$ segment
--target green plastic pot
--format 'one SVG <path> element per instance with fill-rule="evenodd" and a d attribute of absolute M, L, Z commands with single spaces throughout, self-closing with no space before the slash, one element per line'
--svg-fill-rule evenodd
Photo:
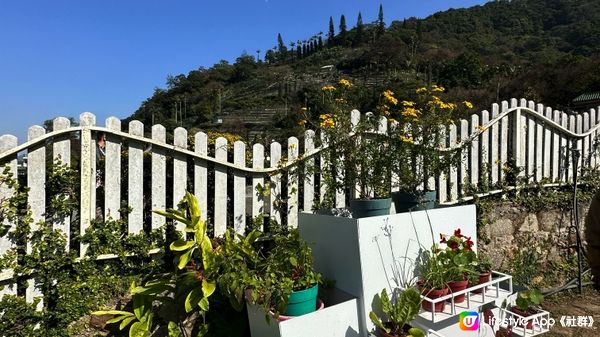
<path fill-rule="evenodd" d="M 412 193 L 402 192 L 393 192 L 392 197 L 395 207 L 396 213 L 434 209 L 437 196 L 437 191 L 427 191 L 425 192 L 416 192 Z"/>
<path fill-rule="evenodd" d="M 303 290 L 299 291 L 295 291 L 290 294 L 288 300 L 288 304 L 284 315 L 291 316 L 299 316 L 305 314 L 316 311 L 317 305 L 318 283 L 310 288 Z"/>
<path fill-rule="evenodd" d="M 361 218 L 375 216 L 386 215 L 390 215 L 391 198 L 386 198 L 382 199 L 369 199 L 361 200 L 355 199 L 350 201 L 349 207 L 353 218 Z"/>

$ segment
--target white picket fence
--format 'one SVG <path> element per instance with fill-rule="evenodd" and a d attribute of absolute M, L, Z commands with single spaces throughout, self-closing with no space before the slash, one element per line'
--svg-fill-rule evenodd
<path fill-rule="evenodd" d="M 118 218 L 122 197 L 121 184 L 127 184 L 127 204 L 133 209 L 128 216 L 129 233 L 137 233 L 143 230 L 144 219 L 150 219 L 152 229 L 165 223 L 163 216 L 148 213 L 150 209 L 173 208 L 189 188 L 198 198 L 205 218 L 210 210 L 215 235 L 222 235 L 228 226 L 243 233 L 248 218 L 265 214 L 292 227 L 297 226 L 298 210 L 310 211 L 326 187 L 316 188 L 314 176 L 299 180 L 290 176 L 301 172 L 286 169 L 296 164 L 299 157 L 306 158 L 305 167 L 314 166 L 321 150 L 315 147 L 315 132 L 307 129 L 302 140 L 291 136 L 285 146 L 274 141 L 267 149 L 261 144 L 248 145 L 238 140 L 231 146 L 225 138 L 218 138 L 210 150 L 207 133 L 199 132 L 193 135 L 194 147 L 188 144 L 189 135 L 184 128 L 175 128 L 173 145 L 166 142 L 166 129 L 161 125 L 153 125 L 147 138 L 142 122 L 132 121 L 124 128 L 118 118 L 109 117 L 103 126 L 97 125 L 95 116 L 88 112 L 81 114 L 78 126 L 72 126 L 67 118 L 59 117 L 54 120 L 53 131 L 47 134 L 42 126 L 30 126 L 27 142 L 18 146 L 17 138 L 11 135 L 0 136 L 0 165 L 9 165 L 13 174 L 17 173 L 17 155 L 27 154 L 27 183 L 32 214 L 35 221 L 43 220 L 46 206 L 45 189 L 47 147 L 51 145 L 53 157 L 65 163 L 71 163 L 71 142 L 75 138 L 80 144 L 81 200 L 79 231 L 85 232 L 96 213 L 96 157 L 95 134 L 103 131 L 107 136 L 105 155 L 106 169 L 104 211 L 107 217 Z M 467 186 L 490 190 L 507 181 L 505 169 L 510 158 L 514 158 L 518 166 L 523 168 L 521 174 L 530 177 L 530 182 L 566 183 L 573 180 L 574 173 L 570 158 L 573 150 L 580 150 L 579 167 L 596 167 L 599 163 L 596 138 L 599 132 L 600 108 L 577 114 L 567 114 L 530 101 L 513 99 L 492 106 L 491 113 L 484 110 L 441 131 L 446 134 L 445 141 L 438 144 L 442 148 L 455 148 L 470 141 L 470 146 L 462 150 L 462 163 L 439 177 L 430 177 L 425 183 L 428 188 L 437 190 L 440 204 L 449 204 L 472 198 L 467 193 Z M 336 206 L 345 207 L 346 195 L 339 191 L 336 196 Z M 6 238 L 0 238 L 0 255 L 12 246 Z M 269 197 L 256 192 L 259 185 L 271 185 Z M 144 172 L 150 171 L 150 190 L 144 191 Z M 14 192 L 0 185 L 0 201 Z M 69 220 L 57 227 L 70 237 Z M 0 281 L 11 279 L 11 270 L 0 273 Z M 126 174 L 121 159 L 122 153 L 127 153 Z M 383 120 L 381 130 L 387 130 L 387 121 Z M 353 118 L 360 118 L 359 111 L 353 111 Z M 144 155 L 151 157 L 144 166 Z M 80 251 L 83 256 L 87 247 L 82 246 Z M 13 292 L 9 287 L 0 293 Z M 144 209 L 144 201 L 152 204 Z M 246 160 L 250 151 L 252 162 Z M 169 171 L 173 179 L 167 179 Z"/>

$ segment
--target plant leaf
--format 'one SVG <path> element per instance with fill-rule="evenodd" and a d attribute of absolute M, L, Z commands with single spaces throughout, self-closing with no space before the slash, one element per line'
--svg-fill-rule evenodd
<path fill-rule="evenodd" d="M 106 324 L 110 324 L 118 322 L 126 318 L 131 317 L 131 316 L 122 315 L 113 318 L 106 321 Z"/>
<path fill-rule="evenodd" d="M 202 297 L 202 293 L 200 288 L 194 288 L 187 296 L 184 304 L 186 313 L 187 313 L 191 312 L 194 308 L 198 304 Z"/>
<path fill-rule="evenodd" d="M 380 296 L 380 301 L 382 310 L 385 314 L 390 315 L 392 312 L 392 305 L 389 299 L 386 289 L 384 288 L 381 293 Z"/>
<path fill-rule="evenodd" d="M 208 298 L 210 296 L 213 294 L 216 288 L 216 283 L 212 282 L 209 282 L 205 279 L 203 279 L 202 282 L 202 290 L 204 297 Z"/>
<path fill-rule="evenodd" d="M 180 240 L 175 241 L 170 244 L 170 249 L 173 251 L 183 251 L 188 249 L 195 245 L 195 242 L 193 241 L 187 241 L 182 239 L 178 239 Z"/>
<path fill-rule="evenodd" d="M 171 337 L 182 337 L 181 331 L 180 330 L 176 323 L 172 321 L 171 320 L 168 324 L 168 336 Z"/>
<path fill-rule="evenodd" d="M 199 304 L 200 308 L 205 312 L 209 310 L 209 302 L 207 297 L 203 297 L 200 301 Z"/>
<path fill-rule="evenodd" d="M 108 310 L 104 311 L 98 311 L 92 312 L 92 315 L 98 315 L 96 316 L 103 315 L 116 315 L 133 316 L 134 314 L 130 312 L 117 310 Z"/>
<path fill-rule="evenodd" d="M 204 337 L 208 332 L 209 328 L 209 324 L 202 324 L 199 329 L 197 336 L 198 337 Z"/>
<path fill-rule="evenodd" d="M 118 330 L 122 330 L 129 324 L 134 320 L 136 319 L 135 316 L 132 316 L 125 318 L 121 323 Z"/>
<path fill-rule="evenodd" d="M 372 310 L 369 314 L 369 318 L 370 318 L 374 325 L 385 331 L 386 333 L 390 333 L 391 329 L 385 327 L 381 321 L 373 311 Z"/>
<path fill-rule="evenodd" d="M 423 331 L 421 329 L 412 327 L 414 328 L 409 329 L 408 334 L 413 337 L 423 337 L 425 336 Z"/>
<path fill-rule="evenodd" d="M 149 337 L 149 331 L 147 330 L 145 325 L 138 321 L 132 324 L 129 331 L 129 337 Z"/>
<path fill-rule="evenodd" d="M 191 256 L 195 249 L 196 248 L 192 248 L 186 252 L 179 257 L 178 269 L 184 269 L 188 262 Z"/>

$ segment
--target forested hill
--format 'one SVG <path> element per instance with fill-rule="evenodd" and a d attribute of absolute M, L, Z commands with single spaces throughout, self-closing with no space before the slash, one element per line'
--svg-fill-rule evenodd
<path fill-rule="evenodd" d="M 131 117 L 147 123 L 161 123 L 169 129 L 181 125 L 191 128 L 212 122 L 219 116 L 232 114 L 248 119 L 274 115 L 274 125 L 292 133 L 296 122 L 291 116 L 303 106 L 311 106 L 323 84 L 346 78 L 365 88 L 359 109 L 371 110 L 378 94 L 387 87 L 400 94 L 418 85 L 436 83 L 444 85 L 452 97 L 474 101 L 477 108 L 485 109 L 493 102 L 512 97 L 524 97 L 558 108 L 568 109 L 572 99 L 581 93 L 600 90 L 600 0 L 515 0 L 490 2 L 482 6 L 440 12 L 423 19 L 412 18 L 393 21 L 387 28 L 383 22 L 384 9 L 380 7 L 379 17 L 370 23 L 363 22 L 360 13 L 350 13 L 339 18 L 330 18 L 329 27 L 303 41 L 285 41 L 281 34 L 276 40 L 277 46 L 267 51 L 256 51 L 261 59 L 249 54 L 241 55 L 233 64 L 223 61 L 210 67 L 193 70 L 186 75 L 168 76 L 166 89 L 157 89 Z M 318 104 L 311 109 L 318 114 Z"/>

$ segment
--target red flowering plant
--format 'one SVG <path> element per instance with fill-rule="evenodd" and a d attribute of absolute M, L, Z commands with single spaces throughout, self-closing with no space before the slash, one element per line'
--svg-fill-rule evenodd
<path fill-rule="evenodd" d="M 475 273 L 474 265 L 477 259 L 476 255 L 472 248 L 474 244 L 470 237 L 468 237 L 462 234 L 460 228 L 455 230 L 452 236 L 440 234 L 440 244 L 445 245 L 445 249 L 440 246 L 438 256 L 442 264 L 446 266 L 449 280 L 461 281 L 469 277 L 469 275 Z"/>

